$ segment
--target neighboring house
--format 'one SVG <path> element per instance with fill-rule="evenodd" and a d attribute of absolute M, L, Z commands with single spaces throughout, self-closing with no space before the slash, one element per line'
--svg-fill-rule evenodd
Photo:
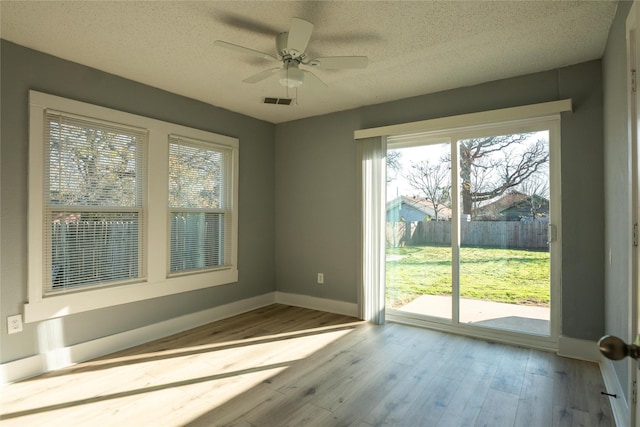
<path fill-rule="evenodd" d="M 438 210 L 437 215 L 432 204 L 424 198 L 414 197 L 400 196 L 388 202 L 386 208 L 387 216 L 386 214 L 387 221 L 407 221 L 411 222 L 420 221 L 427 221 L 436 220 L 447 221 L 451 219 L 451 209 L 441 205 Z"/>
<path fill-rule="evenodd" d="M 543 197 L 535 195 L 531 196 L 515 190 L 508 192 L 488 203 L 477 207 L 473 211 L 473 219 L 483 221 L 526 221 L 534 219 L 532 211 L 535 211 L 535 219 L 548 219 L 549 213 L 549 200 Z"/>

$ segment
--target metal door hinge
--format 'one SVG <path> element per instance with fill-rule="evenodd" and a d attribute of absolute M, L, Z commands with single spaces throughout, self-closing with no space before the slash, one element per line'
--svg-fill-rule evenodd
<path fill-rule="evenodd" d="M 631 70 L 631 89 L 633 93 L 637 92 L 637 83 L 636 70 Z"/>
<path fill-rule="evenodd" d="M 633 246 L 638 247 L 639 241 L 639 236 L 638 223 L 635 223 L 633 226 Z"/>
<path fill-rule="evenodd" d="M 633 381 L 632 386 L 632 401 L 634 405 L 637 403 L 637 381 Z"/>

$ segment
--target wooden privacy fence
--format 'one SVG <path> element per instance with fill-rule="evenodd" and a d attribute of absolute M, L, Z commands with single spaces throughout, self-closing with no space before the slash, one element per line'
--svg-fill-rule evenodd
<path fill-rule="evenodd" d="M 517 221 L 472 221 L 470 222 L 461 222 L 461 244 L 467 246 L 473 246 L 526 249 L 548 249 L 548 222 L 540 221 L 521 222 Z M 386 222 L 386 231 L 387 247 L 392 247 L 433 244 L 438 245 L 451 245 L 451 221 L 429 221 L 403 222 Z"/>
<path fill-rule="evenodd" d="M 51 242 L 52 288 L 80 286 L 93 283 L 127 279 L 138 276 L 138 223 L 131 221 L 89 221 L 81 220 L 72 223 L 56 222 L 51 224 Z"/>

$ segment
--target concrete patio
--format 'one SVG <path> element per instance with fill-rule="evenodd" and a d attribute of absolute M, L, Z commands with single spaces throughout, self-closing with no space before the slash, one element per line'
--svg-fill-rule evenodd
<path fill-rule="evenodd" d="M 460 299 L 460 322 L 473 324 L 486 327 L 546 336 L 550 335 L 550 307 L 528 306 L 467 299 Z M 401 311 L 448 319 L 452 318 L 452 305 L 451 296 L 444 296 L 424 295 L 397 309 Z"/>

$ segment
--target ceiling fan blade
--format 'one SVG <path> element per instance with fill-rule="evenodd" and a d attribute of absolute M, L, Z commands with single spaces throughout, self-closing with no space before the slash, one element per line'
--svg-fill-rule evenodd
<path fill-rule="evenodd" d="M 277 28 L 273 27 L 258 20 L 255 20 L 245 16 L 229 12 L 217 12 L 213 17 L 225 25 L 234 27 L 260 34 L 271 36 L 275 36 L 281 31 Z"/>
<path fill-rule="evenodd" d="M 220 40 L 214 41 L 214 45 L 235 51 L 241 53 L 257 56 L 264 59 L 276 60 L 277 61 L 278 59 L 272 55 L 267 53 L 248 48 L 238 45 Z"/>
<path fill-rule="evenodd" d="M 365 56 L 337 56 L 333 57 L 322 57 L 316 58 L 308 62 L 306 65 L 319 68 L 336 69 L 351 69 L 366 68 L 368 64 L 368 58 Z"/>
<path fill-rule="evenodd" d="M 328 85 L 313 73 L 312 72 L 307 70 L 303 70 L 305 74 L 304 85 L 302 86 L 321 87 L 328 87 Z"/>
<path fill-rule="evenodd" d="M 313 24 L 303 19 L 294 17 L 291 21 L 290 27 L 287 40 L 287 50 L 295 57 L 300 55 L 305 52 L 311 37 L 314 26 Z"/>
<path fill-rule="evenodd" d="M 274 68 L 272 69 L 268 69 L 254 75 L 243 80 L 243 82 L 248 83 L 256 83 L 266 79 L 271 76 L 276 74 L 282 68 Z"/>

